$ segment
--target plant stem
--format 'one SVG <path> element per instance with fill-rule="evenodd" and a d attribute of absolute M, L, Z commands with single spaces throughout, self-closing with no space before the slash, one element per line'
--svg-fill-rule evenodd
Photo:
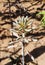
<path fill-rule="evenodd" d="M 22 65 L 24 65 L 24 42 L 22 40 Z"/>

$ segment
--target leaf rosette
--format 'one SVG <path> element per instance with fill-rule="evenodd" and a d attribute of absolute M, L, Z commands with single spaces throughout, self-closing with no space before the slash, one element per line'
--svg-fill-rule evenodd
<path fill-rule="evenodd" d="M 29 20 L 28 16 L 24 17 L 23 15 L 23 17 L 19 17 L 16 22 L 13 22 L 14 29 L 17 33 L 22 35 L 22 33 L 27 33 L 31 31 L 31 27 L 29 26 L 33 23 Z"/>

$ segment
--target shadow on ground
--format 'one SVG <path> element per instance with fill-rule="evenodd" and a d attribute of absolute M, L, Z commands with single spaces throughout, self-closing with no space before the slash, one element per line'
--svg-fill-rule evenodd
<path fill-rule="evenodd" d="M 44 52 L 45 54 L 45 46 L 41 46 L 39 47 L 34 49 L 30 52 L 29 53 L 34 56 L 35 59 L 42 55 Z M 12 64 L 20 65 L 21 61 L 21 56 L 20 56 L 15 59 L 11 56 L 9 57 L 11 60 L 12 61 L 4 65 L 14 65 Z M 37 65 L 39 64 L 34 63 L 31 59 L 29 55 L 27 54 L 25 57 L 25 63 L 32 62 L 33 64 Z M 14 54 L 13 52 L 12 55 Z M 3 58 L 2 60 L 4 60 Z M 0 58 L 0 60 L 1 60 L 1 59 Z M 25 64 L 25 65 L 26 65 L 27 64 Z"/>

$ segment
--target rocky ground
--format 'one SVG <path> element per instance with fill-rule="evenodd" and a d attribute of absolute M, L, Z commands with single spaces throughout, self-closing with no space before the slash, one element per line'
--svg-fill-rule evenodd
<path fill-rule="evenodd" d="M 42 6 L 44 3 L 43 1 L 42 3 L 37 1 L 33 2 L 35 1 L 27 2 L 20 2 L 22 3 L 17 5 L 19 6 L 13 6 L 14 2 L 10 8 L 8 8 L 9 4 L 7 5 L 6 4 L 4 5 L 5 0 L 1 0 L 3 1 L 0 0 L 0 60 L 0 62 L 1 60 L 0 65 L 21 65 L 20 61 L 22 52 L 21 47 L 20 41 L 17 43 L 15 43 L 13 48 L 8 48 L 10 40 L 11 41 L 12 41 L 12 37 L 14 41 L 16 39 L 10 35 L 10 33 L 8 29 L 10 29 L 12 26 L 12 22 L 18 18 L 20 16 L 24 16 L 28 15 L 30 18 L 30 20 L 33 20 L 33 26 L 37 26 L 38 27 L 41 22 L 39 17 L 41 16 L 37 17 L 36 18 L 36 14 L 41 11 L 45 9 L 45 6 L 42 7 Z M 25 61 L 26 65 L 45 65 L 45 29 L 37 29 L 39 30 L 34 30 L 33 33 L 30 33 L 30 37 L 33 36 L 31 37 L 37 39 L 37 41 L 30 41 L 29 44 L 26 45 L 24 49 L 25 55 Z M 35 59 L 33 62 L 30 57 L 27 53 L 28 50 L 29 52 L 29 54 L 33 55 Z M 18 9 L 20 6 L 21 5 L 22 5 L 20 9 L 18 11 Z M 24 12 L 23 8 L 26 9 L 26 12 Z M 10 10 L 9 9 L 11 9 L 11 13 Z M 27 11 L 28 9 L 28 13 Z M 6 8 L 7 7 L 7 10 Z"/>

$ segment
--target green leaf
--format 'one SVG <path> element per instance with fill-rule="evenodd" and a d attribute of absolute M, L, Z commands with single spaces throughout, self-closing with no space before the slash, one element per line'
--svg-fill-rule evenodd
<path fill-rule="evenodd" d="M 45 11 L 42 11 L 37 14 L 40 14 L 45 15 Z"/>

